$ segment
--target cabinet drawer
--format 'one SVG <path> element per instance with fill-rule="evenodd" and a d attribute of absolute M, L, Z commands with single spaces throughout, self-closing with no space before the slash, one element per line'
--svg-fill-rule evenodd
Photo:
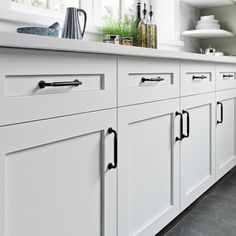
<path fill-rule="evenodd" d="M 0 104 L 1 110 L 0 125 L 22 122 L 72 114 L 115 107 L 116 105 L 116 58 L 102 55 L 93 55 L 77 53 L 42 51 L 15 49 L 2 49 L 0 51 Z M 43 88 L 39 87 L 39 81 L 43 81 L 50 85 Z M 51 85 L 64 85 L 66 86 L 55 87 Z"/>
<path fill-rule="evenodd" d="M 216 84 L 216 88 L 219 92 L 219 90 L 230 89 L 236 88 L 236 65 L 233 65 L 221 64 L 216 66 L 216 77 L 217 75 Z"/>
<path fill-rule="evenodd" d="M 182 62 L 181 65 L 181 95 L 184 96 L 197 94 L 211 92 L 215 90 L 215 68 L 214 64 L 209 63 L 191 62 Z"/>
<path fill-rule="evenodd" d="M 179 63 L 174 61 L 168 60 L 141 59 L 135 58 L 124 58 L 122 57 L 118 59 L 118 102 L 119 106 L 142 103 L 158 100 L 177 97 L 179 96 Z"/>

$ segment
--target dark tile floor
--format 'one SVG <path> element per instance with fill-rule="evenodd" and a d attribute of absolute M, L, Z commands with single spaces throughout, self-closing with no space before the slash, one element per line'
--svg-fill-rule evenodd
<path fill-rule="evenodd" d="M 219 181 L 210 189 L 179 216 L 160 232 L 155 236 L 236 236 L 236 168 L 234 168 L 223 178 Z"/>

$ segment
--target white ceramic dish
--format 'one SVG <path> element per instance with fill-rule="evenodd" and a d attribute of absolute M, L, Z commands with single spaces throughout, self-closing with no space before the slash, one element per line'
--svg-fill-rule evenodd
<path fill-rule="evenodd" d="M 218 24 L 198 24 L 196 27 L 196 29 L 220 29 L 220 25 Z"/>
<path fill-rule="evenodd" d="M 206 16 L 201 16 L 201 20 L 214 20 L 215 16 L 213 15 L 210 15 Z"/>
<path fill-rule="evenodd" d="M 197 21 L 198 25 L 199 23 L 202 24 L 207 24 L 205 23 L 209 24 L 207 23 L 213 24 L 217 24 L 220 22 L 217 20 L 201 20 Z"/>

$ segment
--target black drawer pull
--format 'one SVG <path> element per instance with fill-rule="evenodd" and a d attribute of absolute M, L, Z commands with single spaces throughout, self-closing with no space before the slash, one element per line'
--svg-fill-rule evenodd
<path fill-rule="evenodd" d="M 142 77 L 141 82 L 143 83 L 148 81 L 151 82 L 159 82 L 164 81 L 164 78 L 159 77 L 155 78 L 148 78 Z"/>
<path fill-rule="evenodd" d="M 190 115 L 188 111 L 184 110 L 182 111 L 183 115 L 186 114 L 187 114 L 187 134 L 186 135 L 184 134 L 182 135 L 182 139 L 187 138 L 190 136 Z"/>
<path fill-rule="evenodd" d="M 176 137 L 175 139 L 176 143 L 177 141 L 181 141 L 183 138 L 183 117 L 182 113 L 178 112 L 175 113 L 176 117 L 179 116 L 180 116 L 180 137 Z"/>
<path fill-rule="evenodd" d="M 107 167 L 109 169 L 115 169 L 117 168 L 118 158 L 118 137 L 117 133 L 113 128 L 109 128 L 108 130 L 108 134 L 112 134 L 113 132 L 114 136 L 114 165 L 113 163 L 109 163 Z"/>
<path fill-rule="evenodd" d="M 220 118 L 221 118 L 219 122 L 217 119 L 217 124 L 219 124 L 223 123 L 224 116 L 224 112 L 223 103 L 221 102 L 217 102 L 217 105 L 220 105 L 221 113 Z"/>
<path fill-rule="evenodd" d="M 223 74 L 223 78 L 231 78 L 235 76 L 231 74 Z"/>
<path fill-rule="evenodd" d="M 56 87 L 71 86 L 78 87 L 76 86 L 82 85 L 82 82 L 76 79 L 77 80 L 65 82 L 54 82 L 48 83 L 42 80 L 38 83 L 39 88 L 44 89 L 42 88 L 49 87 Z"/>
<path fill-rule="evenodd" d="M 201 75 L 203 76 L 195 76 L 193 75 L 192 79 L 194 80 L 198 79 L 203 80 L 203 79 L 207 79 L 207 76 Z"/>

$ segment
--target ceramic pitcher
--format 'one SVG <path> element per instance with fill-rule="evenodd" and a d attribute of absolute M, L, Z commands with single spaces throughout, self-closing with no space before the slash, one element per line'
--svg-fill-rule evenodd
<path fill-rule="evenodd" d="M 69 7 L 67 10 L 64 25 L 62 33 L 62 38 L 79 39 L 83 39 L 84 34 L 86 26 L 87 20 L 87 16 L 86 12 L 82 9 L 80 9 Z M 81 26 L 80 19 L 80 14 L 81 12 L 84 16 L 84 24 L 82 28 Z M 83 28 L 83 31 L 82 29 Z"/>

